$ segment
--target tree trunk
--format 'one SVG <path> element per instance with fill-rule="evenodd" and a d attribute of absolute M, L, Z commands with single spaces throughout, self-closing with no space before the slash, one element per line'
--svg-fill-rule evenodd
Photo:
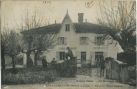
<path fill-rule="evenodd" d="M 4 48 L 2 48 L 1 51 L 1 58 L 2 60 L 1 59 L 2 70 L 5 70 L 5 59 Z"/>
<path fill-rule="evenodd" d="M 37 66 L 38 55 L 38 51 L 37 53 L 36 51 L 34 61 L 35 66 Z"/>
<path fill-rule="evenodd" d="M 1 76 L 3 82 L 4 71 L 5 69 L 5 59 L 4 48 L 2 48 L 1 51 L 1 59 L 2 71 Z"/>
<path fill-rule="evenodd" d="M 29 61 L 28 61 L 30 57 L 30 52 L 28 50 L 27 55 L 27 68 L 29 65 Z"/>
<path fill-rule="evenodd" d="M 28 68 L 33 66 L 33 62 L 30 56 L 31 52 L 32 51 L 28 51 L 27 54 L 27 66 Z"/>
<path fill-rule="evenodd" d="M 15 60 L 15 56 L 12 56 L 12 68 L 15 69 L 15 63 L 16 65 Z"/>
<path fill-rule="evenodd" d="M 30 52 L 28 50 L 27 55 L 27 61 L 30 57 Z"/>

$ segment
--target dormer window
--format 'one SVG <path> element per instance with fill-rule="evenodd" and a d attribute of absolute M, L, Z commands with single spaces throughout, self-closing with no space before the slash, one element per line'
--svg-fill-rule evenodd
<path fill-rule="evenodd" d="M 66 31 L 70 31 L 70 24 L 66 24 L 65 27 L 66 27 Z"/>

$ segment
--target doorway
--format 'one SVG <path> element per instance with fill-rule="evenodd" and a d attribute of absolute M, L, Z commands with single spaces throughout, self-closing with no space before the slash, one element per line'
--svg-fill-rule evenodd
<path fill-rule="evenodd" d="M 95 52 L 95 65 L 98 66 L 99 66 L 102 60 L 104 59 L 103 52 Z"/>

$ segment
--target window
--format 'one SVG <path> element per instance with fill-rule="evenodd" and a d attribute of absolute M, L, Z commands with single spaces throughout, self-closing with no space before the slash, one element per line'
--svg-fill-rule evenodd
<path fill-rule="evenodd" d="M 59 52 L 59 56 L 60 60 L 65 60 L 65 52 Z"/>
<path fill-rule="evenodd" d="M 102 36 L 98 36 L 96 37 L 95 38 L 95 44 L 98 45 L 103 45 L 104 44 L 104 40 L 103 40 Z"/>
<path fill-rule="evenodd" d="M 95 59 L 96 65 L 99 65 L 102 60 L 104 59 L 103 52 L 95 52 Z"/>
<path fill-rule="evenodd" d="M 66 25 L 66 31 L 70 31 L 70 24 L 66 24 L 65 27 Z"/>
<path fill-rule="evenodd" d="M 86 60 L 86 52 L 81 52 L 81 61 L 83 64 Z"/>
<path fill-rule="evenodd" d="M 80 44 L 83 45 L 88 44 L 88 37 L 80 37 Z"/>
<path fill-rule="evenodd" d="M 58 43 L 59 45 L 63 45 L 67 43 L 66 42 L 65 37 L 59 37 L 58 39 Z"/>

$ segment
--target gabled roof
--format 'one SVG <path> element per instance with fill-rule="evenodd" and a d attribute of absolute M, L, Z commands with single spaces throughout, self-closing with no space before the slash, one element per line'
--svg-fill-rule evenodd
<path fill-rule="evenodd" d="M 109 28 L 96 24 L 90 23 L 85 22 L 87 23 L 73 23 L 76 30 L 75 32 L 78 33 L 90 33 L 103 34 L 108 32 Z M 54 33 L 58 33 L 61 27 L 61 24 L 52 24 L 50 25 L 49 25 L 41 27 L 28 30 L 21 32 L 24 34 L 30 33 L 31 34 L 39 34 Z"/>
<path fill-rule="evenodd" d="M 79 33 L 92 33 L 103 34 L 107 32 L 109 28 L 96 24 L 90 23 L 85 22 L 87 23 L 74 23 L 75 29 L 76 27 L 76 32 Z"/>
<path fill-rule="evenodd" d="M 53 33 L 58 33 L 60 28 L 61 28 L 61 24 L 51 24 L 53 25 L 42 26 L 44 27 L 35 28 L 21 32 L 24 34 L 40 34 Z"/>

